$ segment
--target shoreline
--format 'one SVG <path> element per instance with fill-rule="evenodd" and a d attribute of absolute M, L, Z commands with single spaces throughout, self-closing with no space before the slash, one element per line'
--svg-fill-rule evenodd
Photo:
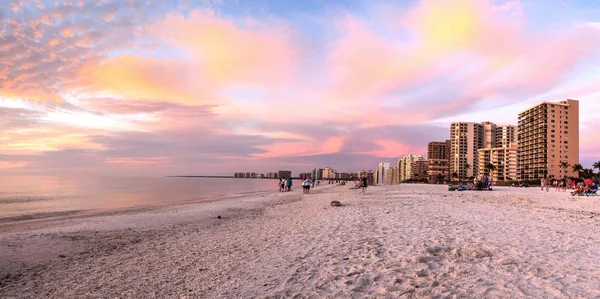
<path fill-rule="evenodd" d="M 20 222 L 29 221 L 63 219 L 71 217 L 81 217 L 81 218 L 107 215 L 133 213 L 149 210 L 155 210 L 167 207 L 173 207 L 181 205 L 216 202 L 215 201 L 231 200 L 242 197 L 249 196 L 268 195 L 278 190 L 260 190 L 258 191 L 253 191 L 241 192 L 233 194 L 209 195 L 201 197 L 180 200 L 173 202 L 150 203 L 130 206 L 113 208 L 69 210 L 24 214 L 9 216 L 4 216 L 0 217 L 0 228 L 4 225 L 11 225 Z"/>
<path fill-rule="evenodd" d="M 298 191 L 261 195 L 208 203 L 200 202 L 121 214 L 45 221 L 35 224 L 19 224 L 0 234 L 0 250 L 7 253 L 0 258 L 0 297 L 22 298 L 41 297 L 54 298 L 77 297 L 102 298 L 111 297 L 216 298 L 280 296 L 285 297 L 418 297 L 431 296 L 486 297 L 599 297 L 600 273 L 600 234 L 593 229 L 600 226 L 600 198 L 571 197 L 561 192 L 500 188 L 490 192 L 448 192 L 443 185 L 409 185 L 368 187 L 366 196 L 346 186 L 322 186 L 307 196 Z M 343 207 L 329 206 L 331 200 L 341 200 Z"/>

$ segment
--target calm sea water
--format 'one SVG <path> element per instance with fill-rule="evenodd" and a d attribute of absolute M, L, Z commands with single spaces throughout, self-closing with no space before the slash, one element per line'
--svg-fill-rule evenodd
<path fill-rule="evenodd" d="M 159 177 L 83 177 L 71 178 L 44 176 L 2 176 L 0 180 L 0 219 L 5 221 L 35 217 L 40 217 L 85 210 L 102 210 L 165 204 L 212 198 L 273 190 L 277 190 L 277 180 L 267 179 L 185 178 Z M 294 186 L 299 187 L 301 182 L 294 181 Z"/>

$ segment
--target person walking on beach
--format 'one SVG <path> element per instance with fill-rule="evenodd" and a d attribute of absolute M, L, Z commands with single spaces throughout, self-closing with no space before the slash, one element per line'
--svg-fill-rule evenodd
<path fill-rule="evenodd" d="M 366 191 L 366 189 L 368 185 L 367 181 L 367 177 L 363 177 L 361 178 L 361 182 L 360 186 L 362 190 L 361 192 L 363 195 Z"/>
<path fill-rule="evenodd" d="M 545 178 L 541 178 L 540 182 L 541 184 L 541 190 L 543 191 L 545 188 L 546 183 L 546 179 Z"/>
<path fill-rule="evenodd" d="M 285 179 L 283 178 L 282 177 L 279 181 L 279 188 L 280 192 L 284 192 L 285 190 Z"/>
<path fill-rule="evenodd" d="M 292 191 L 292 179 L 290 176 L 288 179 L 287 177 L 286 186 L 286 191 Z"/>
<path fill-rule="evenodd" d="M 303 192 L 305 194 L 309 194 L 310 192 L 311 184 L 312 186 L 313 182 L 310 178 L 305 179 L 302 184 Z"/>

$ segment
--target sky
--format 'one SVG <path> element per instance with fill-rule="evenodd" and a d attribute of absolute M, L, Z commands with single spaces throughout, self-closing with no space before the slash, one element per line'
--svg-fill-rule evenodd
<path fill-rule="evenodd" d="M 404 0 L 209 0 L 150 1 L 128 0 L 70 1 L 0 1 L 0 174 L 74 174 L 171 175 L 175 174 L 230 175 L 234 172 L 264 172 L 288 169 L 296 173 L 329 166 L 345 172 L 376 168 L 377 162 L 393 162 L 408 154 L 426 154 L 427 142 L 447 140 L 452 121 L 492 121 L 498 124 L 516 125 L 518 113 L 543 101 L 580 100 L 580 162 L 587 168 L 600 159 L 600 10 L 600 0 Z"/>

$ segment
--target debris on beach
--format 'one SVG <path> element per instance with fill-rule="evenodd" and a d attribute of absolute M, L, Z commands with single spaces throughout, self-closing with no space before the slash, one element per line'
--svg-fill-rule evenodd
<path fill-rule="evenodd" d="M 341 202 L 334 200 L 335 201 L 331 201 L 330 205 L 333 206 L 342 206 Z"/>

